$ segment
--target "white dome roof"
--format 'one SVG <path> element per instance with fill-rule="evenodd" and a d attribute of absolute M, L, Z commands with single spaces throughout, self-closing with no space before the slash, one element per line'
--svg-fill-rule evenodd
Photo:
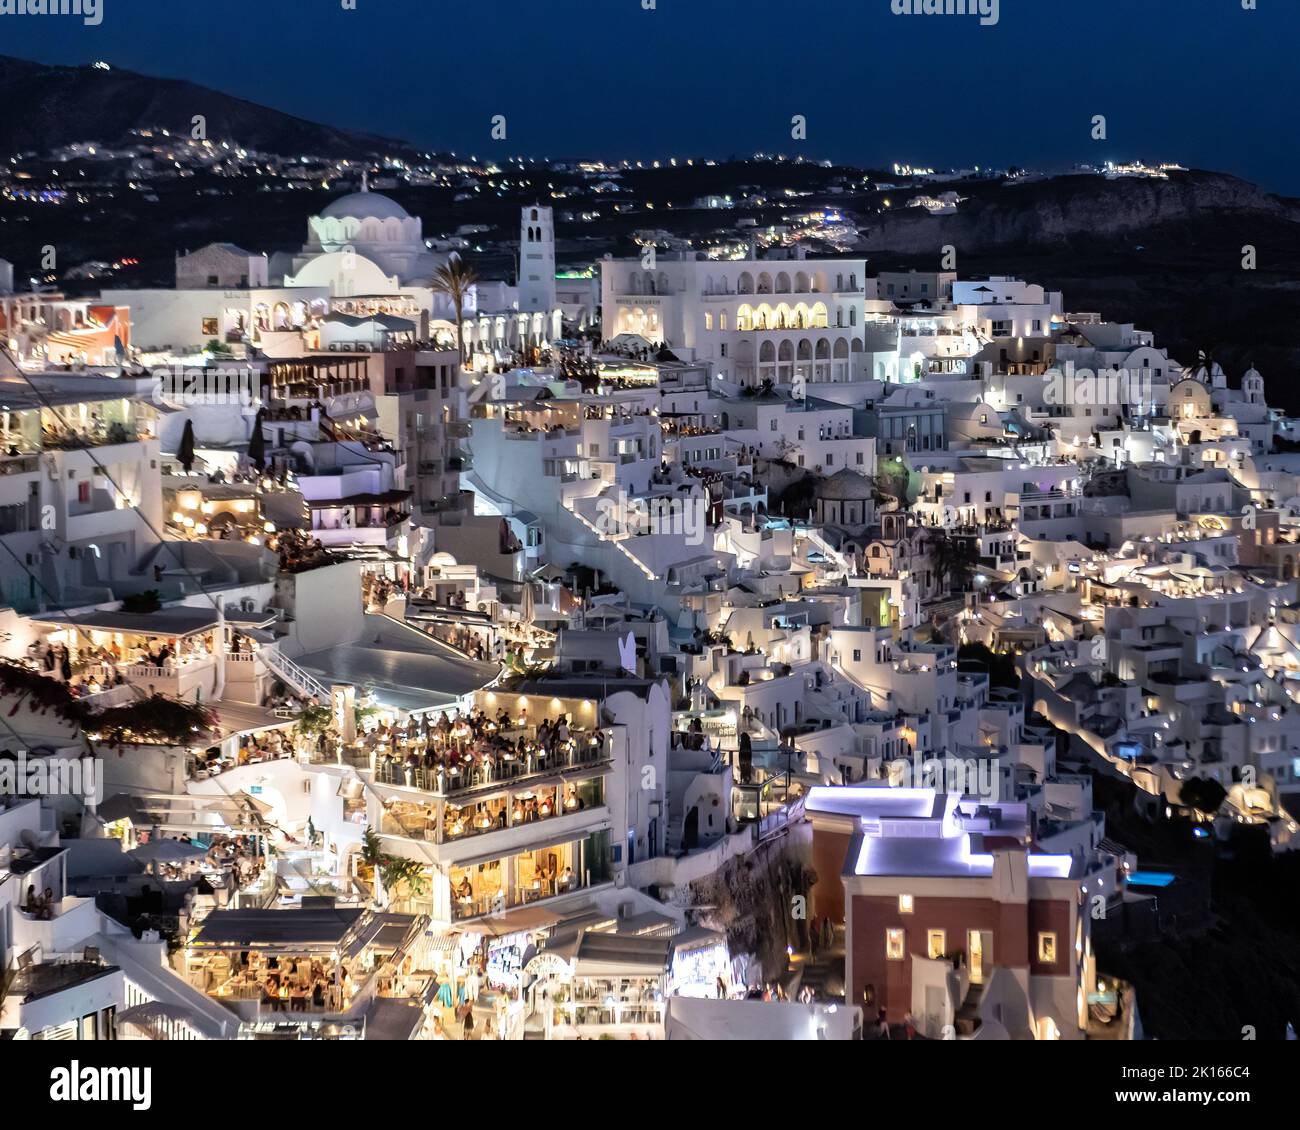
<path fill-rule="evenodd" d="M 401 205 L 382 194 L 366 191 L 353 193 L 342 197 L 330 203 L 320 214 L 324 217 L 336 218 L 371 219 L 409 219 L 409 214 Z"/>

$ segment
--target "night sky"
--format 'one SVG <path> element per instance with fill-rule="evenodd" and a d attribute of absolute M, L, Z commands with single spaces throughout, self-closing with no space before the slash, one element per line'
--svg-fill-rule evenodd
<path fill-rule="evenodd" d="M 1300 0 L 1258 0 L 1258 11 L 1242 10 L 1242 0 L 1001 0 L 997 26 L 980 27 L 976 16 L 894 16 L 888 0 L 655 0 L 656 10 L 643 11 L 642 0 L 356 0 L 356 10 L 343 10 L 341 0 L 105 0 L 103 25 L 89 28 L 73 17 L 0 16 L 0 53 L 59 63 L 107 62 L 142 72 L 189 79 L 305 117 L 462 153 L 640 159 L 781 152 L 879 167 L 897 161 L 940 167 L 1021 165 L 1054 170 L 1083 160 L 1167 160 L 1239 174 L 1274 190 L 1300 195 L 1296 50 L 1300 37 Z M 508 140 L 490 141 L 490 118 L 507 115 Z M 1089 138 L 1094 113 L 1108 117 L 1108 141 Z M 807 142 L 791 141 L 790 119 L 807 116 Z"/>

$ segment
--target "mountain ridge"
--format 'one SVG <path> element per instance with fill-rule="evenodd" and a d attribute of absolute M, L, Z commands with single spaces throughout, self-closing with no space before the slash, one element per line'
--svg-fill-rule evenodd
<path fill-rule="evenodd" d="M 45 64 L 0 54 L 0 104 L 23 107 L 23 113 L 0 116 L 0 152 L 46 151 L 88 139 L 110 145 L 123 141 L 135 129 L 165 129 L 189 138 L 195 114 L 206 118 L 206 139 L 236 141 L 247 149 L 277 153 L 348 157 L 413 151 L 404 141 L 317 123 L 182 79 L 161 78 L 115 67 Z"/>

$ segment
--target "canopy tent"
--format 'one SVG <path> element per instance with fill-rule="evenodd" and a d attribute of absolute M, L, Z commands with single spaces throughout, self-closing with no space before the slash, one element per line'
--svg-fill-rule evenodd
<path fill-rule="evenodd" d="M 179 840 L 157 837 L 127 853 L 137 861 L 143 863 L 164 864 L 179 863 L 206 855 L 206 849 L 198 845 Z"/>

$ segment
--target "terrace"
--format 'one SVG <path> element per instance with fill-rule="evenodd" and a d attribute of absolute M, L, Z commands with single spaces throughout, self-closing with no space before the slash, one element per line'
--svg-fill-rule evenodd
<path fill-rule="evenodd" d="M 288 910 L 214 910 L 184 952 L 186 976 L 190 983 L 233 1011 L 246 1023 L 261 1022 L 287 1012 L 339 1017 L 359 1014 L 372 999 L 391 993 L 401 963 L 425 927 L 424 918 L 327 905 Z"/>

